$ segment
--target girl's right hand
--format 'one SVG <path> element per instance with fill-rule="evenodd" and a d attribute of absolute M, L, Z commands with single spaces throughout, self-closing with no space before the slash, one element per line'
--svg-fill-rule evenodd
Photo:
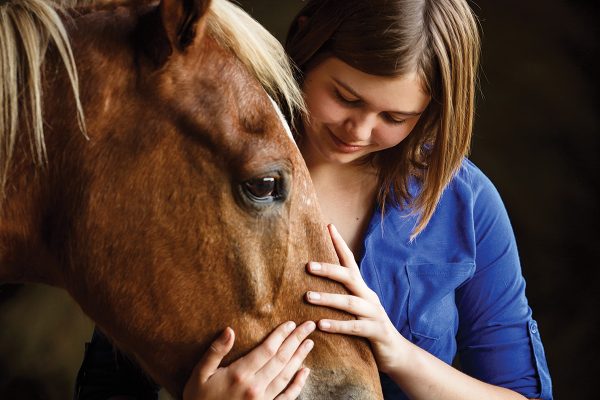
<path fill-rule="evenodd" d="M 308 368 L 301 368 L 303 361 L 313 347 L 313 341 L 304 339 L 315 330 L 315 323 L 310 320 L 297 327 L 293 322 L 285 323 L 276 328 L 262 343 L 245 356 L 232 363 L 227 367 L 219 368 L 221 361 L 233 346 L 235 338 L 232 328 L 226 328 L 219 338 L 214 342 L 194 369 L 185 386 L 183 396 L 184 400 L 237 399 L 266 399 L 291 400 L 298 397 L 310 372 Z"/>

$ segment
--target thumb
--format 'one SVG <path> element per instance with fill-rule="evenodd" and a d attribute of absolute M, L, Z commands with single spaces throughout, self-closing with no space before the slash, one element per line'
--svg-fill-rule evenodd
<path fill-rule="evenodd" d="M 235 339 L 234 331 L 228 326 L 217 339 L 213 342 L 196 367 L 194 372 L 199 378 L 201 382 L 206 382 L 217 370 L 222 360 L 229 352 L 232 349 Z"/>
<path fill-rule="evenodd" d="M 231 349 L 235 340 L 233 330 L 228 326 L 212 344 L 195 367 L 189 377 L 184 389 L 184 399 L 186 392 L 193 392 L 210 378 L 217 370 L 223 358 Z"/>

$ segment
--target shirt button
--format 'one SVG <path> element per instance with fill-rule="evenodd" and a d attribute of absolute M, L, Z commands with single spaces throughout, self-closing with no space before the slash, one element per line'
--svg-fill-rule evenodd
<path fill-rule="evenodd" d="M 532 334 L 536 334 L 538 332 L 538 328 L 536 323 L 534 322 L 530 324 L 530 331 Z"/>

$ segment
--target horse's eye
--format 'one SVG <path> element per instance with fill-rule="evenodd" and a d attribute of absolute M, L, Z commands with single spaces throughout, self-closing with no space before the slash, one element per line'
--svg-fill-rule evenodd
<path fill-rule="evenodd" d="M 281 205 L 285 203 L 290 191 L 290 174 L 286 168 L 278 165 L 275 165 L 267 170 L 257 171 L 238 182 L 235 189 L 236 197 L 239 205 L 246 209 L 246 211 L 260 213 L 256 215 L 266 216 L 270 215 L 269 212 L 275 212 L 281 209 Z"/>
<path fill-rule="evenodd" d="M 245 189 L 255 200 L 262 201 L 268 201 L 276 199 L 280 196 L 278 184 L 279 178 L 271 176 L 261 177 L 252 179 L 244 182 Z"/>

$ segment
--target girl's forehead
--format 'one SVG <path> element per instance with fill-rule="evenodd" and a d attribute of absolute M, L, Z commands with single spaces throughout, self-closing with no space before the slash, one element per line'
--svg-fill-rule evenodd
<path fill-rule="evenodd" d="M 330 84 L 347 95 L 361 100 L 368 105 L 374 108 L 386 111 L 408 113 L 420 113 L 425 109 L 431 97 L 423 89 L 423 82 L 415 70 L 399 76 L 384 76 L 368 74 L 352 67 L 338 58 L 330 57 L 321 62 L 309 72 L 309 76 L 313 74 L 318 75 L 319 81 L 323 84 Z"/>

